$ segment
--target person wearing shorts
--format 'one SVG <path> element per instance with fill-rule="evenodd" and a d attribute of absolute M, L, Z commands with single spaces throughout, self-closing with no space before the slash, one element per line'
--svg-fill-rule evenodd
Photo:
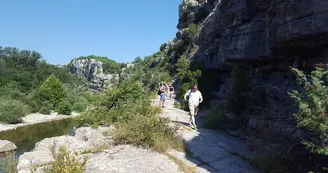
<path fill-rule="evenodd" d="M 161 91 L 160 96 L 160 107 L 164 108 L 165 100 L 166 100 L 165 93 L 165 87 L 163 84 L 160 88 L 160 93 Z"/>
<path fill-rule="evenodd" d="M 195 116 L 196 116 L 198 112 L 198 108 L 199 104 L 203 102 L 203 98 L 201 93 L 198 89 L 198 84 L 195 84 L 193 88 L 194 89 L 189 90 L 184 96 L 184 99 L 188 101 L 189 110 L 190 118 L 189 122 L 189 126 L 195 129 L 196 128 L 197 128 L 195 121 Z"/>

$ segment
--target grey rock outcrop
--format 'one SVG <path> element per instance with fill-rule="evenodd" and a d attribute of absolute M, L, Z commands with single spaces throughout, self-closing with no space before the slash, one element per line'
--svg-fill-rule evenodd
<path fill-rule="evenodd" d="M 198 45 L 198 50 L 194 58 L 206 68 L 221 68 L 223 65 L 236 62 L 274 61 L 275 62 L 288 60 L 292 61 L 299 58 L 327 58 L 328 54 L 327 44 L 328 46 L 328 2 L 324 0 L 300 0 L 290 1 L 256 0 L 216 0 L 215 6 L 211 12 L 201 24 L 199 33 L 196 38 L 196 45 Z M 188 13 L 184 10 L 180 10 L 180 17 Z M 288 63 L 284 64 L 288 67 Z"/>
<path fill-rule="evenodd" d="M 36 144 L 34 150 L 30 152 L 25 153 L 19 157 L 19 160 L 17 168 L 18 172 L 21 173 L 29 172 L 32 165 L 45 165 L 53 161 L 53 158 L 50 150 L 51 146 L 59 147 L 60 146 L 65 146 L 71 151 L 76 152 L 80 154 L 87 152 L 94 149 L 98 147 L 103 147 L 111 144 L 111 140 L 104 137 L 103 133 L 110 129 L 109 128 L 105 128 L 93 129 L 89 127 L 80 128 L 75 130 L 75 136 L 64 136 L 49 138 L 47 138 L 37 143 Z"/>
<path fill-rule="evenodd" d="M 0 153 L 12 151 L 17 149 L 16 145 L 13 143 L 7 140 L 0 140 Z"/>
<path fill-rule="evenodd" d="M 114 79 L 118 80 L 118 75 L 116 74 L 106 74 L 104 73 L 103 62 L 95 60 L 96 59 L 75 59 L 69 64 L 71 73 L 80 75 L 81 76 L 87 79 L 91 84 L 90 88 L 93 90 L 102 90 L 110 88 L 112 84 L 112 80 Z"/>
<path fill-rule="evenodd" d="M 55 144 L 55 148 L 57 148 L 64 145 L 71 151 L 78 154 L 77 159 L 81 159 L 84 157 L 88 157 L 85 173 L 90 173 L 124 172 L 130 173 L 135 172 L 156 172 L 161 173 L 168 172 L 177 173 L 181 172 L 176 164 L 166 156 L 146 149 L 143 149 L 127 145 L 117 146 L 112 145 L 112 140 L 103 134 L 112 128 L 99 127 L 98 129 L 93 129 L 89 127 L 85 127 L 83 128 L 79 128 L 75 130 L 75 136 L 64 136 L 49 138 L 47 138 L 37 143 L 33 151 L 25 153 L 19 157 L 19 160 L 17 168 L 19 173 L 31 173 L 30 169 L 32 165 L 37 166 L 37 173 L 43 173 L 42 169 L 53 160 L 50 150 L 50 147 Z M 107 146 L 107 150 L 103 147 Z M 97 151 L 98 147 L 100 151 Z"/>

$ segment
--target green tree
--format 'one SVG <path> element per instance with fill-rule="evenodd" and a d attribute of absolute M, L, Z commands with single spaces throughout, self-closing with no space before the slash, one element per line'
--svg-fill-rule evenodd
<path fill-rule="evenodd" d="M 318 67 L 308 75 L 303 72 L 297 69 L 293 68 L 291 69 L 296 75 L 298 83 L 303 89 L 302 92 L 296 91 L 295 90 L 289 93 L 291 97 L 295 99 L 299 110 L 298 112 L 294 114 L 295 117 L 298 121 L 298 126 L 303 128 L 310 132 L 311 135 L 303 142 L 313 153 L 328 155 L 328 120 L 327 116 L 328 104 L 328 86 L 327 88 L 328 70 Z"/>
<path fill-rule="evenodd" d="M 45 61 L 41 61 L 41 62 L 37 64 L 37 69 L 33 76 L 34 78 L 33 82 L 34 86 L 39 86 L 44 82 L 46 78 L 52 74 L 53 74 L 53 67 L 52 69 L 51 65 L 47 64 Z"/>
<path fill-rule="evenodd" d="M 177 75 L 182 85 L 178 93 L 178 96 L 181 100 L 182 99 L 185 92 L 193 87 L 194 84 L 197 83 L 202 74 L 200 70 L 191 70 L 190 68 L 190 64 L 185 56 L 182 56 L 178 61 L 176 65 L 177 71 Z M 185 106 L 183 101 L 183 103 L 181 104 Z"/>
<path fill-rule="evenodd" d="M 66 93 L 65 89 L 59 79 L 58 79 L 52 74 L 47 78 L 43 84 L 39 87 L 37 95 L 41 102 L 42 101 L 49 101 L 51 104 L 56 105 L 60 102 L 66 97 Z"/>

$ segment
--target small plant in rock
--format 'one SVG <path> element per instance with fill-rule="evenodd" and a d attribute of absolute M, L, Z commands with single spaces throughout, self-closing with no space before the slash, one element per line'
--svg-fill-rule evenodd
<path fill-rule="evenodd" d="M 194 7 L 193 3 L 189 2 L 187 5 L 187 9 L 192 9 Z"/>
<path fill-rule="evenodd" d="M 292 71 L 296 75 L 298 83 L 303 89 L 301 92 L 297 91 L 293 91 L 289 93 L 292 98 L 294 98 L 299 109 L 299 111 L 293 115 L 298 121 L 298 126 L 307 130 L 311 135 L 303 142 L 313 153 L 328 155 L 328 119 L 327 115 L 328 109 L 328 87 L 327 83 L 328 75 L 328 70 L 321 67 L 315 67 L 317 68 L 308 75 L 304 74 L 305 73 L 292 67 Z"/>
<path fill-rule="evenodd" d="M 9 154 L 7 157 L 2 160 L 1 159 L 0 166 L 0 172 L 4 171 L 6 173 L 17 173 L 17 168 L 18 160 L 13 154 Z"/>
<path fill-rule="evenodd" d="M 54 161 L 50 163 L 50 165 L 45 168 L 44 171 L 46 173 L 83 173 L 86 167 L 87 159 L 88 158 L 84 158 L 80 161 L 78 158 L 77 160 L 77 155 L 72 152 L 69 150 L 64 146 L 60 146 L 57 152 L 56 149 L 55 145 L 52 145 L 50 149 L 52 155 L 54 159 Z"/>

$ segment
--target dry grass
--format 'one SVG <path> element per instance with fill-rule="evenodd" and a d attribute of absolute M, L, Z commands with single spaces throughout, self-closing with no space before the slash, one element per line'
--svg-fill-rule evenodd
<path fill-rule="evenodd" d="M 157 152 L 164 153 L 169 149 L 175 149 L 180 151 L 184 149 L 182 139 L 176 135 L 176 130 L 168 125 L 169 121 L 168 119 L 162 118 L 156 115 L 149 115 L 147 116 L 136 116 L 130 121 L 118 124 L 118 128 L 113 132 L 113 137 L 116 144 L 132 144 L 146 148 L 150 148 Z"/>
<path fill-rule="evenodd" d="M 181 170 L 185 173 L 196 173 L 196 167 L 192 166 L 189 166 L 187 165 L 182 161 L 175 157 L 170 154 L 166 154 L 172 161 L 178 165 Z"/>

